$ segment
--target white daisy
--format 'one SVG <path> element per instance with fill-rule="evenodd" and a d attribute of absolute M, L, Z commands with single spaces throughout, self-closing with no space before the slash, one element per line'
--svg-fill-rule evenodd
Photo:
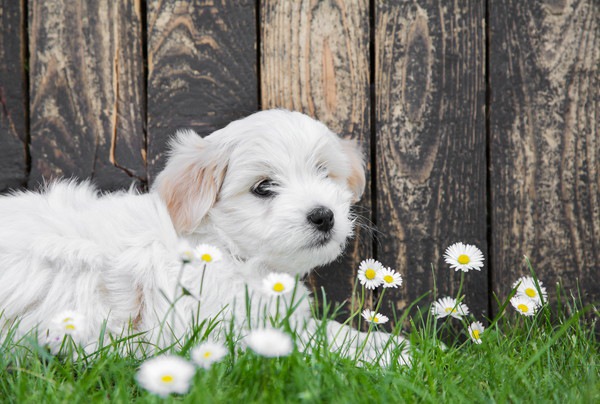
<path fill-rule="evenodd" d="M 535 304 L 533 300 L 526 296 L 515 295 L 510 301 L 514 308 L 521 314 L 525 316 L 533 316 L 537 310 L 539 306 Z"/>
<path fill-rule="evenodd" d="M 196 365 L 205 369 L 209 369 L 213 364 L 219 361 L 225 357 L 227 353 L 227 349 L 222 344 L 214 342 L 205 342 L 195 347 L 191 352 L 191 357 L 193 361 Z"/>
<path fill-rule="evenodd" d="M 164 355 L 145 361 L 141 366 L 136 376 L 136 379 L 140 386 L 152 393 L 165 397 L 172 393 L 185 394 L 189 389 L 191 380 L 195 373 L 195 368 L 191 363 L 178 356 L 170 355 Z"/>
<path fill-rule="evenodd" d="M 272 295 L 284 295 L 289 293 L 293 291 L 295 284 L 295 278 L 288 274 L 284 273 L 270 273 L 263 281 L 263 289 L 265 293 Z"/>
<path fill-rule="evenodd" d="M 196 258 L 195 250 L 191 247 L 190 243 L 186 240 L 183 239 L 178 242 L 177 251 L 178 255 L 182 263 L 189 263 L 193 262 Z"/>
<path fill-rule="evenodd" d="M 83 342 L 86 322 L 84 316 L 74 311 L 69 310 L 60 313 L 52 319 L 47 335 L 47 343 L 50 345 L 51 351 L 57 354 L 66 335 L 70 335 L 74 342 L 78 343 Z"/>
<path fill-rule="evenodd" d="M 401 275 L 393 269 L 389 268 L 383 268 L 381 272 L 382 286 L 385 288 L 396 288 L 402 285 L 403 280 Z"/>
<path fill-rule="evenodd" d="M 200 263 L 205 264 L 209 264 L 220 261 L 222 258 L 222 254 L 220 250 L 216 247 L 211 245 L 205 244 L 201 244 L 196 247 L 196 251 L 195 251 L 197 259 Z"/>
<path fill-rule="evenodd" d="M 361 262 L 359 267 L 358 276 L 359 281 L 363 285 L 368 289 L 374 289 L 382 284 L 382 279 L 381 273 L 383 269 L 383 265 L 379 262 L 373 259 L 368 259 Z"/>
<path fill-rule="evenodd" d="M 277 329 L 265 328 L 251 331 L 244 339 L 246 345 L 259 355 L 267 357 L 279 357 L 289 355 L 293 350 L 293 345 L 292 338 L 286 333 Z"/>
<path fill-rule="evenodd" d="M 85 318 L 80 314 L 74 311 L 69 311 L 62 312 L 55 317 L 52 321 L 53 329 L 59 331 L 65 335 L 70 335 L 74 338 L 82 334 L 85 322 Z"/>
<path fill-rule="evenodd" d="M 455 318 L 460 319 L 469 313 L 468 307 L 464 304 L 458 303 L 456 299 L 449 297 L 441 298 L 434 302 L 431 308 L 431 313 L 437 318 L 441 318 L 445 317 L 449 315 Z"/>
<path fill-rule="evenodd" d="M 469 335 L 473 341 L 477 344 L 481 344 L 482 342 L 481 337 L 483 334 L 485 329 L 482 323 L 478 321 L 470 324 L 468 328 Z"/>
<path fill-rule="evenodd" d="M 462 270 L 463 272 L 467 272 L 472 269 L 480 271 L 483 266 L 484 258 L 482 252 L 476 247 L 472 245 L 464 244 L 462 242 L 458 242 L 447 248 L 444 255 L 445 262 L 456 271 Z"/>
<path fill-rule="evenodd" d="M 516 296 L 523 296 L 527 297 L 533 301 L 537 307 L 542 304 L 542 298 L 544 303 L 547 301 L 547 294 L 546 289 L 542 286 L 542 282 L 538 280 L 539 287 L 541 292 L 541 298 L 536 285 L 534 278 L 530 276 L 525 276 L 518 279 L 511 287 L 516 288 Z"/>
<path fill-rule="evenodd" d="M 388 322 L 389 318 L 386 316 L 371 310 L 367 309 L 365 309 L 361 314 L 364 319 L 368 322 L 378 324 L 383 324 L 387 322 Z"/>

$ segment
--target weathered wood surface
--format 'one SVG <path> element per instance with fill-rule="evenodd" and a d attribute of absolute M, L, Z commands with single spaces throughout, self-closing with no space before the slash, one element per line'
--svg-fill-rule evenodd
<path fill-rule="evenodd" d="M 166 147 L 169 139 L 177 129 L 190 128 L 205 136 L 235 120 L 250 114 L 258 109 L 258 92 L 256 34 L 256 10 L 254 1 L 249 0 L 237 1 L 149 1 L 147 13 L 148 27 L 148 163 L 151 179 L 164 167 Z"/>
<path fill-rule="evenodd" d="M 387 293 L 384 311 L 401 310 L 436 283 L 440 294 L 455 294 L 460 278 L 441 259 L 445 247 L 459 240 L 476 245 L 486 253 L 485 271 L 466 274 L 466 302 L 478 318 L 487 311 L 490 290 L 504 298 L 515 278 L 526 273 L 522 256 L 529 255 L 542 280 L 551 290 L 557 280 L 573 290 L 578 281 L 587 303 L 598 302 L 600 289 L 595 282 L 600 265 L 600 145 L 598 138 L 600 46 L 600 3 L 596 0 L 510 0 L 445 2 L 422 0 L 408 2 L 374 1 L 257 1 L 30 0 L 0 1 L 0 191 L 25 185 L 34 188 L 43 180 L 62 176 L 94 179 L 106 191 L 134 184 L 142 188 L 163 165 L 167 139 L 179 128 L 190 127 L 205 135 L 260 108 L 283 107 L 311 114 L 342 135 L 362 141 L 373 178 L 358 210 L 367 223 L 375 220 L 378 230 L 374 251 L 371 232 L 361 228 L 342 261 L 318 271 L 309 281 L 315 287 L 325 286 L 330 298 L 338 302 L 352 296 L 358 262 L 373 255 L 404 274 L 405 286 Z M 489 81 L 486 101 L 486 25 L 489 31 Z M 487 128 L 485 107 L 490 108 Z"/>
<path fill-rule="evenodd" d="M 309 1 L 265 1 L 261 3 L 261 85 L 262 105 L 263 109 L 279 107 L 303 112 L 322 121 L 334 131 L 346 137 L 359 140 L 364 147 L 368 162 L 370 158 L 370 147 L 369 43 L 369 10 L 367 1 L 355 1 L 349 2 L 328 0 L 319 2 Z M 355 282 L 358 263 L 372 254 L 372 242 L 370 232 L 359 228 L 356 236 L 341 260 L 329 266 L 317 269 L 309 281 L 317 291 L 324 285 L 329 300 L 339 302 L 350 298 Z M 356 212 L 364 216 L 363 222 L 370 223 L 370 184 L 367 184 L 367 190 Z"/>
<path fill-rule="evenodd" d="M 25 185 L 27 180 L 27 147 L 26 96 L 27 92 L 26 79 L 27 75 L 25 67 L 25 12 L 24 1 L 6 0 L 0 0 L 0 193 L 9 189 L 16 189 Z"/>
<path fill-rule="evenodd" d="M 600 270 L 600 140 L 598 131 L 600 96 L 600 3 L 595 0 L 535 1 L 502 0 L 490 2 L 490 74 L 491 96 L 490 110 L 491 160 L 491 210 L 493 266 L 493 291 L 505 297 L 510 286 L 519 276 L 528 274 L 522 255 L 529 256 L 540 278 L 552 293 L 556 281 L 575 291 L 578 281 L 586 303 L 599 302 L 600 288 L 597 281 Z"/>
<path fill-rule="evenodd" d="M 127 187 L 134 183 L 139 186 L 145 181 L 145 162 L 143 69 L 140 2 L 103 0 L 84 2 L 73 0 L 29 0 L 29 14 L 31 153 L 32 170 L 28 186 L 35 187 L 43 180 L 60 177 L 92 178 L 102 189 L 115 189 Z"/>
<path fill-rule="evenodd" d="M 377 2 L 375 21 L 376 154 L 377 166 L 376 177 L 377 191 L 376 222 L 380 233 L 377 245 L 379 259 L 387 266 L 395 267 L 404 277 L 404 285 L 396 291 L 386 291 L 386 313 L 397 311 L 399 315 L 411 302 L 434 287 L 433 265 L 439 295 L 455 296 L 461 276 L 445 264 L 442 256 L 446 247 L 458 241 L 476 245 L 487 255 L 486 200 L 485 58 L 484 2 L 474 0 L 457 2 L 422 1 L 414 2 Z M 466 303 L 477 318 L 487 313 L 488 305 L 487 281 L 489 261 L 484 269 L 466 274 L 464 291 Z M 420 303 L 425 308 L 432 300 L 431 296 Z"/>

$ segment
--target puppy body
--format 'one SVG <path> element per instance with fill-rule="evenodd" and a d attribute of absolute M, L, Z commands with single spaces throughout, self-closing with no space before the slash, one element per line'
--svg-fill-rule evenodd
<path fill-rule="evenodd" d="M 142 291 L 167 278 L 170 269 L 168 265 L 159 271 L 154 265 L 170 261 L 164 252 L 174 248 L 176 236 L 167 211 L 156 194 L 140 195 L 121 193 L 99 197 L 95 189 L 87 183 L 78 185 L 73 182 L 58 182 L 49 185 L 41 194 L 27 192 L 0 199 L 0 299 L 5 319 L 20 319 L 19 329 L 26 331 L 39 326 L 40 331 L 48 329 L 54 316 L 65 310 L 75 310 L 86 317 L 86 325 L 83 340 L 88 341 L 110 315 L 111 321 L 141 318 L 139 307 L 152 302 L 142 302 Z M 150 277 L 144 276 L 144 272 L 151 273 Z"/>
<path fill-rule="evenodd" d="M 354 227 L 349 205 L 360 198 L 364 187 L 364 169 L 359 150 L 353 143 L 339 138 L 320 123 L 302 114 L 280 110 L 262 111 L 235 122 L 203 139 L 191 131 L 180 132 L 174 141 L 168 163 L 147 195 L 129 192 L 101 195 L 88 183 L 54 182 L 41 193 L 23 192 L 0 198 L 0 303 L 5 322 L 19 319 L 19 328 L 23 333 L 35 327 L 43 334 L 56 314 L 66 310 L 75 310 L 86 317 L 85 327 L 79 339 L 93 346 L 106 318 L 108 331 L 117 335 L 125 331 L 147 331 L 146 338 L 162 347 L 185 334 L 192 322 L 220 315 L 223 320 L 234 319 L 237 328 L 243 328 L 279 308 L 262 291 L 262 281 L 269 272 L 282 272 L 302 276 L 315 267 L 332 261 L 341 253 Z M 206 243 L 214 245 L 223 251 L 223 260 L 210 265 L 202 276 L 202 268 L 182 268 L 176 248 L 183 237 L 193 244 Z M 301 302 L 291 321 L 296 325 L 317 325 L 311 320 L 307 289 L 300 285 L 295 298 Z M 248 316 L 246 302 L 247 296 L 262 303 Z M 177 299 L 182 293 L 181 284 L 191 295 Z M 332 332 L 339 332 L 341 325 L 332 323 Z"/>

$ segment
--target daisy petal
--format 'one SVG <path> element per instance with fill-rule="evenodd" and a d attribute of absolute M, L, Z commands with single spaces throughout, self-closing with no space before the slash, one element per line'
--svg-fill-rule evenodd
<path fill-rule="evenodd" d="M 469 335 L 473 342 L 477 344 L 481 344 L 482 342 L 481 337 L 483 334 L 485 329 L 482 323 L 478 321 L 470 324 L 468 328 Z"/>
<path fill-rule="evenodd" d="M 402 285 L 403 280 L 401 275 L 397 272 L 390 268 L 384 268 L 381 272 L 382 286 L 385 288 L 396 288 Z"/>
<path fill-rule="evenodd" d="M 382 284 L 383 281 L 382 276 L 383 265 L 379 262 L 373 259 L 368 259 L 361 262 L 358 273 L 358 278 L 361 284 L 365 286 L 365 288 L 370 289 L 374 289 Z"/>
<path fill-rule="evenodd" d="M 441 298 L 434 302 L 431 308 L 431 313 L 437 318 L 443 318 L 447 316 L 450 316 L 457 319 L 460 319 L 470 313 L 467 306 L 462 303 L 458 303 L 456 299 L 449 297 L 445 297 Z"/>
<path fill-rule="evenodd" d="M 521 296 L 515 295 L 510 301 L 513 307 L 521 314 L 525 316 L 533 316 L 536 312 L 539 307 L 532 300 L 525 296 Z"/>
<path fill-rule="evenodd" d="M 265 293 L 271 295 L 275 296 L 280 295 L 286 295 L 294 290 L 295 283 L 295 278 L 288 274 L 284 273 L 270 273 L 263 281 L 263 289 Z"/>
<path fill-rule="evenodd" d="M 262 356 L 269 357 L 279 357 L 286 356 L 292 353 L 293 349 L 293 343 L 291 337 L 286 333 L 277 329 L 265 328 L 251 331 L 244 339 L 246 345 L 256 353 Z"/>
<path fill-rule="evenodd" d="M 196 347 L 191 351 L 191 355 L 192 361 L 198 366 L 207 369 L 211 367 L 214 363 L 219 361 L 225 357 L 227 353 L 227 349 L 222 344 L 213 342 L 204 342 Z"/>
<path fill-rule="evenodd" d="M 539 286 L 539 292 L 534 278 L 530 276 L 523 276 L 513 283 L 512 287 L 516 289 L 516 295 L 531 299 L 531 300 L 536 306 L 540 306 L 547 301 L 548 296 L 546 290 L 542 285 L 542 282 L 538 280 L 537 283 Z"/>
<path fill-rule="evenodd" d="M 389 321 L 389 318 L 386 316 L 371 310 L 367 309 L 365 309 L 361 314 L 362 316 L 367 322 L 377 324 L 383 324 Z"/>
<path fill-rule="evenodd" d="M 185 394 L 189 389 L 191 380 L 195 372 L 194 366 L 182 358 L 174 355 L 164 355 L 145 361 L 141 366 L 136 376 L 137 381 L 141 387 L 154 394 L 165 397 L 172 393 Z"/>
<path fill-rule="evenodd" d="M 476 247 L 472 245 L 464 244 L 461 241 L 448 247 L 444 254 L 444 259 L 446 263 L 450 265 L 451 268 L 457 271 L 462 270 L 460 271 L 467 272 L 472 269 L 480 271 L 483 266 L 484 257 L 482 252 Z"/>

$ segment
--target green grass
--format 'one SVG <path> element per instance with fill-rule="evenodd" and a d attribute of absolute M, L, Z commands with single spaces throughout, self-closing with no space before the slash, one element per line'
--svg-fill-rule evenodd
<path fill-rule="evenodd" d="M 481 346 L 471 342 L 465 334 L 466 324 L 456 319 L 433 320 L 426 307 L 421 311 L 416 309 L 406 316 L 408 329 L 404 334 L 410 339 L 413 365 L 409 367 L 397 365 L 385 369 L 372 364 L 359 368 L 353 360 L 339 357 L 325 348 L 316 348 L 310 356 L 296 351 L 288 357 L 271 359 L 258 356 L 250 351 L 237 350 L 230 342 L 231 355 L 208 370 L 197 370 L 190 392 L 185 395 L 171 395 L 166 401 L 243 403 L 314 402 L 351 403 L 452 402 L 536 402 L 585 403 L 600 402 L 599 351 L 594 329 L 597 312 L 592 308 L 583 308 L 576 298 L 565 301 L 558 289 L 555 295 L 556 304 L 544 306 L 533 318 L 522 317 L 502 301 L 500 307 L 509 307 L 490 322 L 483 335 Z M 136 372 L 143 359 L 119 355 L 114 351 L 127 342 L 114 341 L 97 353 L 75 360 L 69 355 L 56 357 L 34 343 L 32 338 L 16 338 L 9 335 L 5 337 L 0 348 L 0 402 L 30 403 L 79 402 L 160 402 L 164 400 L 138 387 L 135 380 Z M 190 344 L 175 353 L 188 358 Z M 447 349 L 441 350 L 440 336 L 444 339 Z M 201 330 L 194 335 L 202 339 L 206 334 Z"/>

